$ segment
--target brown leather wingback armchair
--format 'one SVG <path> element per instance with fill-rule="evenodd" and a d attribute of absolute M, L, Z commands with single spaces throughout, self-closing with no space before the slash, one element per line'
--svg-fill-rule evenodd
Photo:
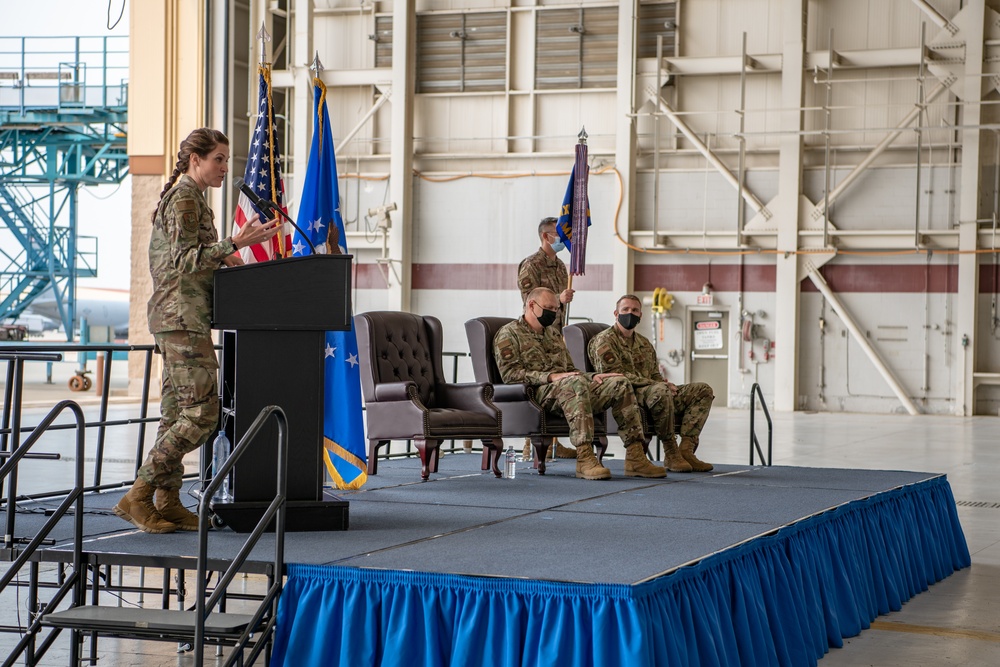
<path fill-rule="evenodd" d="M 362 371 L 361 377 L 367 417 L 367 436 L 369 441 L 368 474 L 377 475 L 377 451 L 392 440 L 412 439 L 421 458 L 421 477 L 426 480 L 431 472 L 437 472 L 440 443 L 447 439 L 481 439 L 484 445 L 484 469 L 489 466 L 498 478 L 502 475 L 497 463 L 502 449 L 501 413 L 492 402 L 493 388 L 489 383 L 447 383 L 442 368 L 442 327 L 438 318 L 401 312 L 369 312 L 356 315 L 355 320 Z"/>
<path fill-rule="evenodd" d="M 535 466 L 540 474 L 545 474 L 545 454 L 555 437 L 569 438 L 569 425 L 562 416 L 546 411 L 534 400 L 534 389 L 524 384 L 504 384 L 493 354 L 493 342 L 500 329 L 514 319 L 507 317 L 480 317 L 467 321 L 465 325 L 476 382 L 490 382 L 494 388 L 493 402 L 502 413 L 503 436 L 529 437 L 535 452 Z M 599 456 L 603 456 L 607 448 L 606 425 L 605 415 L 595 414 L 595 433 L 594 446 Z"/>
<path fill-rule="evenodd" d="M 566 344 L 575 366 L 579 369 L 594 373 L 594 367 L 588 355 L 588 347 L 591 339 L 611 325 L 592 322 L 581 322 L 564 327 L 563 332 Z M 644 449 L 647 457 L 651 459 L 649 445 L 655 433 L 649 413 L 645 407 L 639 406 L 642 419 L 644 442 Z M 607 435 L 615 435 L 618 431 L 618 426 L 610 410 L 607 410 Z"/>

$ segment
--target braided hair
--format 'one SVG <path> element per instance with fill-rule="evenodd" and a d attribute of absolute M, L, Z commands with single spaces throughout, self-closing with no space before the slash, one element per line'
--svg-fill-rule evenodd
<path fill-rule="evenodd" d="M 156 214 L 159 209 L 159 203 L 175 184 L 180 175 L 186 173 L 190 166 L 190 157 L 193 152 L 204 159 L 219 144 L 229 146 L 229 139 L 220 131 L 208 128 L 201 128 L 193 131 L 181 142 L 177 156 L 177 161 L 172 173 L 160 194 L 158 204 L 151 216 L 151 221 L 155 221 Z"/>

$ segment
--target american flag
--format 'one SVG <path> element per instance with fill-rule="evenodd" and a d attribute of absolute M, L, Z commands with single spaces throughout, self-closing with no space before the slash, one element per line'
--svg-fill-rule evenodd
<path fill-rule="evenodd" d="M 284 188 L 281 176 L 281 163 L 271 99 L 270 64 L 264 63 L 258 66 L 259 82 L 259 100 L 257 121 L 252 138 L 244 177 L 244 181 L 262 198 L 276 203 L 284 211 L 288 212 L 284 200 Z M 290 245 L 290 225 L 284 223 L 282 232 L 268 242 L 240 249 L 240 253 L 245 263 L 259 262 L 285 256 Z M 254 212 L 261 213 L 244 194 L 240 194 L 234 221 L 236 226 L 242 227 Z"/>

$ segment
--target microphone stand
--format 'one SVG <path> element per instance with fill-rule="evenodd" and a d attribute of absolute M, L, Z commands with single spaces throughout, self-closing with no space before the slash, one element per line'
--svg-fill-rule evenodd
<path fill-rule="evenodd" d="M 292 218 L 273 202 L 269 200 L 261 199 L 260 202 L 269 208 L 273 214 L 275 212 L 291 224 L 301 235 L 305 240 L 311 250 L 312 254 L 317 254 L 317 250 L 311 239 L 297 224 Z"/>

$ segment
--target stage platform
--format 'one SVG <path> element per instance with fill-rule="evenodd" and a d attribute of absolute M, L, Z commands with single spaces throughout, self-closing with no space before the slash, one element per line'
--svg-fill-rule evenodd
<path fill-rule="evenodd" d="M 876 615 L 894 610 L 915 594 L 971 562 L 949 485 L 943 475 L 913 472 L 721 465 L 709 474 L 671 474 L 663 480 L 625 479 L 622 460 L 610 459 L 611 481 L 576 480 L 573 461 L 552 461 L 544 477 L 520 463 L 516 479 L 498 479 L 479 470 L 479 454 L 453 454 L 442 457 L 439 471 L 421 483 L 416 459 L 385 460 L 363 489 L 342 495 L 351 502 L 348 532 L 288 533 L 285 547 L 289 578 L 282 597 L 274 665 L 658 665 L 813 664 L 830 648 L 865 629 Z M 108 512 L 121 492 L 87 497 L 85 549 L 95 563 L 193 568 L 197 534 L 147 535 L 133 531 Z M 234 554 L 245 537 L 223 529 L 210 536 L 210 557 L 221 564 Z M 273 538 L 265 535 L 246 569 L 265 573 L 273 556 Z M 15 534 L 30 535 L 43 517 L 22 504 Z M 65 560 L 68 551 L 63 543 L 45 549 L 45 560 Z M 61 543 L 70 537 L 67 524 L 56 537 Z"/>

